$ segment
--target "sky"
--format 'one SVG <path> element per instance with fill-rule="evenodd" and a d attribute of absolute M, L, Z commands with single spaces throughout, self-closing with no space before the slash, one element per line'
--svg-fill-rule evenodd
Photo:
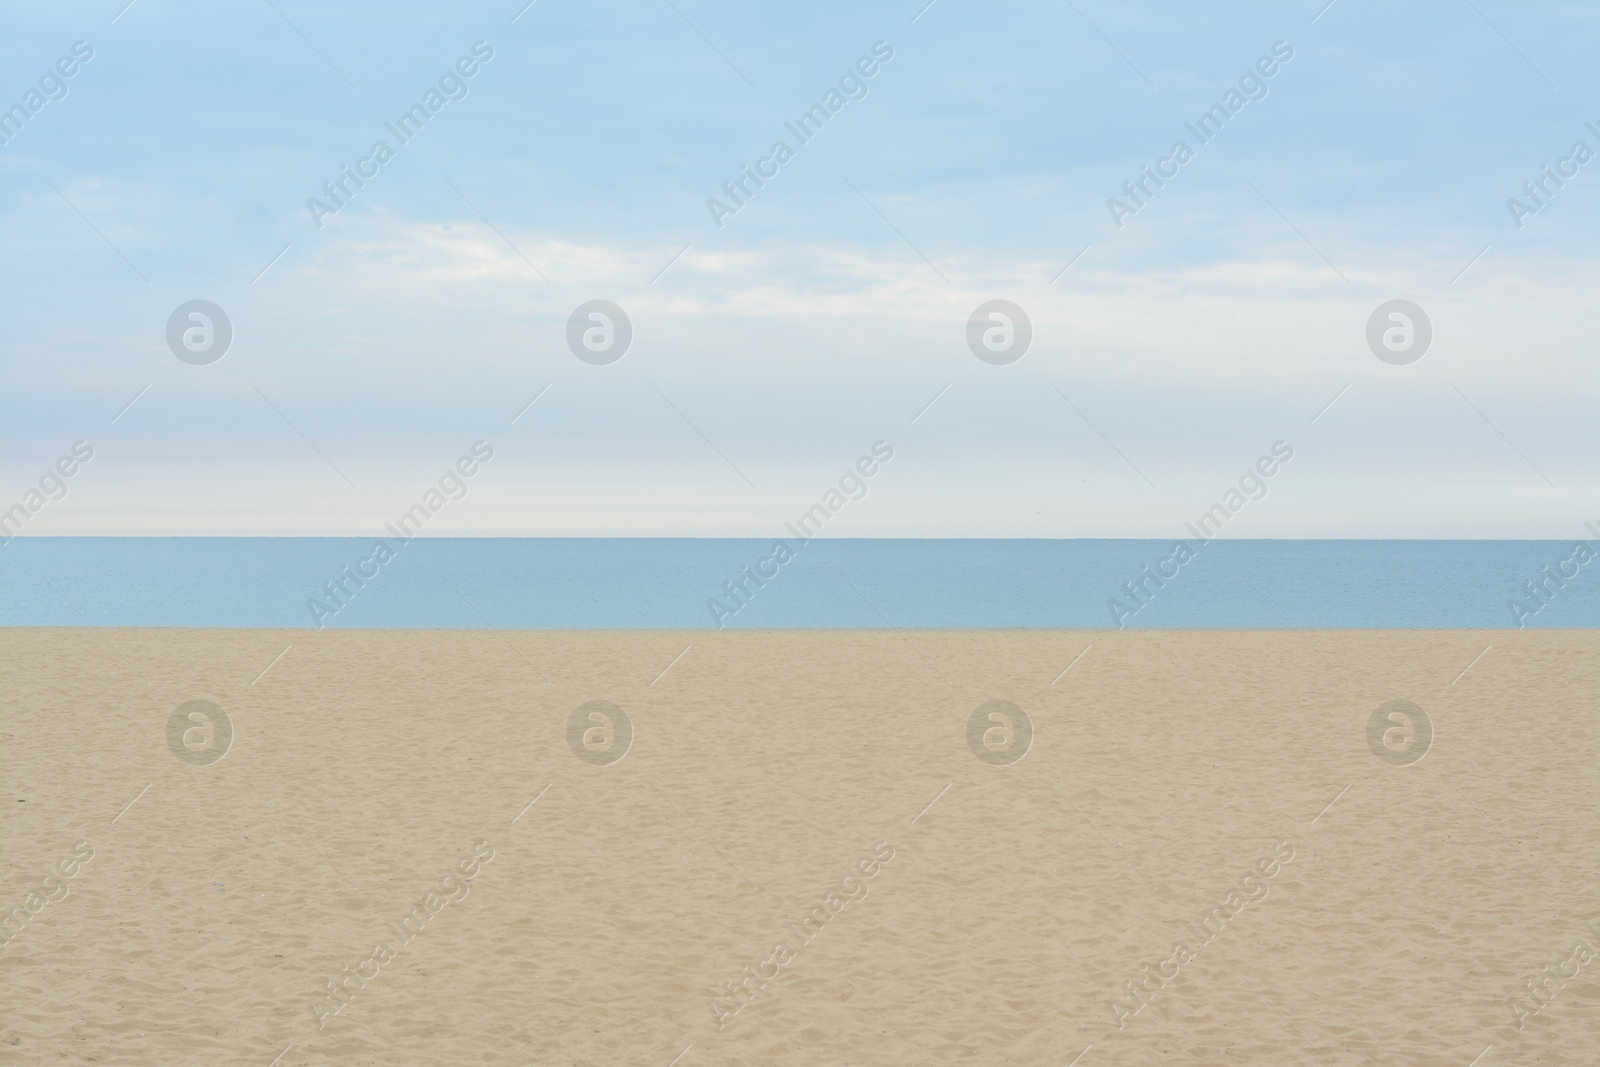
<path fill-rule="evenodd" d="M 935 3 L 718 5 L 701 0 L 321 5 L 285 0 L 218 5 L 114 0 L 0 6 L 0 233 L 0 508 L 28 505 L 23 534 L 372 534 L 423 498 L 478 441 L 493 453 L 428 525 L 429 534 L 548 536 L 766 536 L 818 501 L 879 441 L 893 451 L 827 535 L 927 537 L 1175 537 L 1276 446 L 1293 451 L 1225 537 L 1575 538 L 1600 517 L 1600 378 L 1595 361 L 1600 9 L 1581 3 L 1237 3 Z M 969 318 L 997 299 L 1022 309 L 1033 335 L 1019 358 L 988 362 L 969 343 Z M 587 361 L 569 343 L 569 319 L 597 299 L 622 308 L 632 335 L 620 359 Z M 219 334 L 183 309 L 194 300 L 221 308 L 232 337 L 217 359 Z M 1368 331 L 1374 315 L 1403 347 L 1381 359 Z M 417 103 L 422 129 L 391 129 Z M 822 128 L 790 129 L 820 103 Z M 1418 356 L 1414 305 L 1432 336 Z"/>

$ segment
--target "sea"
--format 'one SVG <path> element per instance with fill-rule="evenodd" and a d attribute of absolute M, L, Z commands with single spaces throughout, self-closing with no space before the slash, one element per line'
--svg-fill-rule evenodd
<path fill-rule="evenodd" d="M 0 546 L 0 626 L 545 629 L 870 629 L 995 628 L 1151 629 L 1586 628 L 1600 625 L 1600 546 L 1586 542 L 1483 540 L 1214 540 L 1206 543 L 1127 539 L 790 539 L 781 552 L 773 540 L 660 538 L 389 538 L 381 554 L 371 538 L 235 537 L 19 537 Z"/>

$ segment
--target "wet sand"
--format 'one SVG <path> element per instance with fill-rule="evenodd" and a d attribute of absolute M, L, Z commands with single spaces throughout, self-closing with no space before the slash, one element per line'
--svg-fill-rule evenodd
<path fill-rule="evenodd" d="M 1595 631 L 1019 632 L 362 632 L 16 629 L 1 631 L 4 945 L 0 950 L 0 1060 L 17 1063 L 296 1064 L 1059 1064 L 1470 1064 L 1584 1064 L 1600 1045 L 1600 651 Z"/>

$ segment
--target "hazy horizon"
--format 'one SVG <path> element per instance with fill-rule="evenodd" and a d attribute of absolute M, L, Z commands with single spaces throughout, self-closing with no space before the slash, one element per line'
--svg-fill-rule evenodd
<path fill-rule="evenodd" d="M 367 534 L 413 503 L 477 440 L 496 450 L 467 495 L 432 518 L 429 534 L 761 536 L 813 503 L 877 440 L 896 452 L 829 536 L 1172 537 L 1281 440 L 1296 454 L 1227 536 L 1358 538 L 1564 538 L 1577 535 L 1600 493 L 1594 346 L 1596 163 L 1572 161 L 1576 141 L 1600 150 L 1589 49 L 1600 13 L 1570 5 L 1250 5 L 1209 13 L 1104 4 L 979 9 L 953 2 L 728 12 L 703 4 L 643 4 L 632 15 L 546 2 L 322 10 L 298 3 L 212 10 L 118 3 L 16 6 L 1 51 L 0 107 L 23 106 L 0 147 L 0 305 L 6 321 L 0 508 L 11 508 L 80 440 L 95 456 L 24 528 L 30 534 Z M 969 351 L 967 319 L 990 300 L 1013 301 L 1031 320 L 1032 342 L 1018 363 L 991 366 Z M 569 351 L 568 318 L 593 299 L 622 306 L 633 336 L 621 361 L 595 366 Z M 1420 361 L 1394 366 L 1368 350 L 1368 319 L 1392 299 L 1422 307 L 1432 336 Z M 224 356 L 206 366 L 175 358 L 167 327 L 195 299 L 221 306 L 233 334 Z"/>

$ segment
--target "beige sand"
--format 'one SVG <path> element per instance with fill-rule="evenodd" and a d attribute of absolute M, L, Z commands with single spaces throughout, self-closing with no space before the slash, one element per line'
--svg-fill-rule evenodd
<path fill-rule="evenodd" d="M 0 952 L 0 1059 L 15 1063 L 276 1064 L 1058 1064 L 1409 1064 L 1488 1067 L 1593 1064 L 1600 1045 L 1600 963 L 1574 945 L 1600 950 L 1599 651 L 1594 632 L 908 633 L 281 632 L 277 631 L 3 630 L 4 897 L 13 936 Z M 632 750 L 614 764 L 584 763 L 567 744 L 568 716 L 589 700 L 613 700 L 632 719 Z M 967 742 L 968 716 L 990 699 L 1014 700 L 1033 722 L 1032 749 L 1011 764 L 980 760 Z M 1386 762 L 1368 747 L 1369 716 L 1393 699 L 1414 701 L 1432 721 L 1431 750 L 1410 766 Z M 196 698 L 219 704 L 235 730 L 230 752 L 210 765 L 179 759 L 166 734 L 174 709 Z M 1218 931 L 1205 944 L 1191 925 L 1209 912 Z M 747 965 L 770 976 L 729 994 Z M 324 991 L 350 973 L 339 1000 Z"/>

